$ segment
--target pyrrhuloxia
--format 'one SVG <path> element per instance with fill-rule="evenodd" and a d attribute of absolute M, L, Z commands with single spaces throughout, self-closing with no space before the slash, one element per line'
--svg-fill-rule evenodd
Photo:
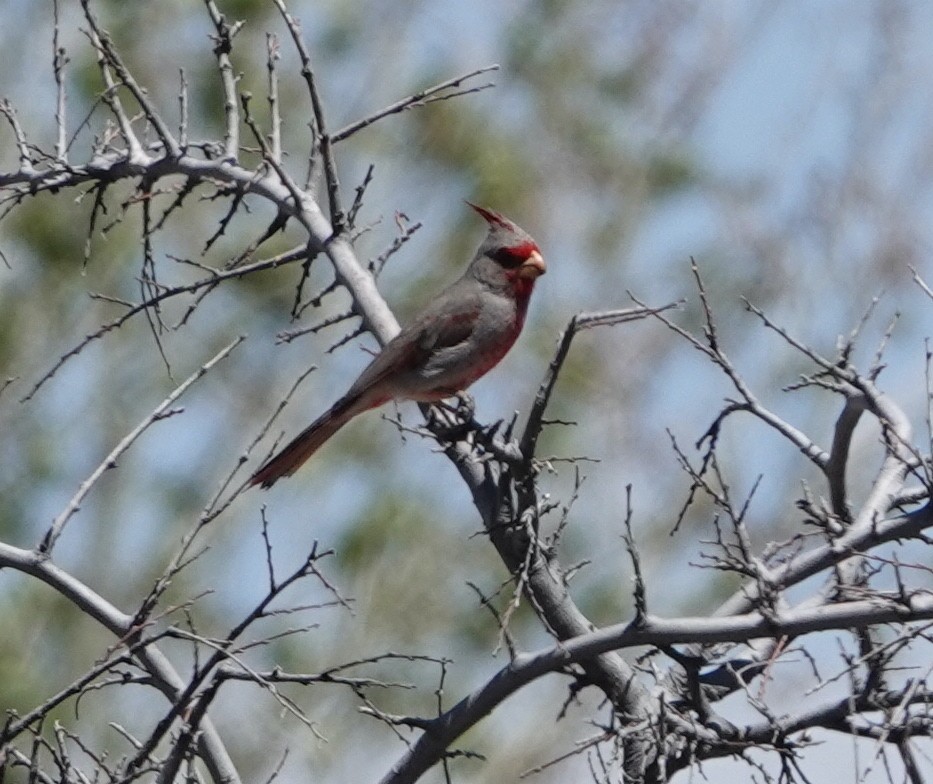
<path fill-rule="evenodd" d="M 369 364 L 343 397 L 256 472 L 249 482 L 267 488 L 282 477 L 291 475 L 349 420 L 359 414 L 394 399 L 435 402 L 457 395 L 497 364 L 509 350 L 520 333 L 535 280 L 547 270 L 539 247 L 529 234 L 497 212 L 470 204 L 488 223 L 490 231 L 463 275 L 438 295 L 416 319 L 400 331 Z"/>

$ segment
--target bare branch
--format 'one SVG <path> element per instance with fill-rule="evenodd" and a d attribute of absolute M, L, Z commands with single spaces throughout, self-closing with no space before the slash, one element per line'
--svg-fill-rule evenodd
<path fill-rule="evenodd" d="M 235 349 L 245 338 L 241 336 L 235 339 L 184 381 L 146 417 L 118 443 L 103 461 L 81 485 L 66 507 L 55 519 L 43 537 L 37 551 L 50 556 L 54 546 L 68 521 L 78 510 L 83 500 L 104 473 L 117 465 L 116 461 L 133 443 L 143 433 L 156 422 L 181 412 L 170 408 L 188 389 Z"/>
<path fill-rule="evenodd" d="M 280 58 L 278 39 L 274 34 L 267 34 L 267 55 L 268 89 L 267 99 L 269 104 L 271 121 L 271 149 L 270 153 L 273 160 L 279 164 L 282 160 L 281 127 L 281 118 L 279 109 L 278 90 L 278 78 L 276 68 L 276 63 Z"/>
<path fill-rule="evenodd" d="M 521 654 L 508 666 L 437 719 L 425 723 L 425 732 L 382 780 L 382 784 L 410 784 L 442 757 L 444 748 L 519 689 L 547 673 L 558 671 L 573 662 L 583 662 L 598 654 L 641 645 L 665 645 L 738 641 L 759 637 L 794 636 L 833 629 L 862 628 L 880 623 L 895 622 L 907 615 L 915 619 L 933 619 L 933 597 L 919 592 L 903 602 L 899 599 L 886 603 L 875 601 L 848 602 L 814 609 L 783 612 L 774 617 L 757 612 L 725 618 L 688 618 L 665 620 L 647 616 L 638 624 L 623 624 L 612 626 L 562 642 L 553 648 L 530 654 Z"/>
<path fill-rule="evenodd" d="M 50 561 L 46 556 L 0 543 L 0 567 L 8 567 L 30 575 L 51 587 L 131 647 L 136 643 L 140 632 L 132 627 L 133 616 L 124 614 L 98 594 Z M 152 677 L 153 685 L 171 701 L 175 701 L 181 692 L 183 682 L 166 657 L 153 644 L 138 647 L 136 657 L 140 664 Z M 199 749 L 214 779 L 218 781 L 223 780 L 236 784 L 240 779 L 219 735 L 209 720 L 202 721 L 202 733 L 198 741 Z"/>
<path fill-rule="evenodd" d="M 332 140 L 327 132 L 323 108 L 311 64 L 311 58 L 304 43 L 299 23 L 287 10 L 284 0 L 273 0 L 288 28 L 302 64 L 301 72 L 307 86 L 311 100 L 318 137 L 318 143 L 323 164 L 328 195 L 330 219 L 334 235 L 340 235 L 344 228 L 345 216 L 341 207 L 339 181 L 337 176 L 335 159 L 332 149 Z"/>
<path fill-rule="evenodd" d="M 829 457 L 824 466 L 824 470 L 829 486 L 833 512 L 842 520 L 847 520 L 849 516 L 846 494 L 845 474 L 848 464 L 849 450 L 853 434 L 856 426 L 866 408 L 866 401 L 862 395 L 854 394 L 847 397 L 845 405 L 836 423 L 831 451 Z"/>
<path fill-rule="evenodd" d="M 917 271 L 914 267 L 909 267 L 914 281 L 929 298 L 933 301 L 933 289 L 922 279 Z"/>
<path fill-rule="evenodd" d="M 9 100 L 4 99 L 0 101 L 0 111 L 7 120 L 13 131 L 19 155 L 19 174 L 29 177 L 35 172 L 33 165 L 32 158 L 26 138 L 22 128 L 18 120 L 15 110 Z M 0 178 L 0 183 L 2 183 L 2 178 Z"/>
<path fill-rule="evenodd" d="M 230 270 L 214 272 L 210 277 L 192 283 L 164 289 L 149 299 L 132 306 L 127 312 L 107 323 L 88 335 L 81 342 L 64 354 L 59 359 L 33 386 L 20 402 L 28 401 L 71 358 L 78 355 L 89 343 L 102 337 L 111 331 L 120 327 L 134 316 L 157 304 L 180 294 L 195 292 L 206 287 L 212 286 L 224 280 L 239 278 L 261 270 L 270 270 L 305 258 L 305 248 L 288 251 L 271 258 Z"/>
<path fill-rule="evenodd" d="M 642 319 L 676 307 L 680 303 L 671 303 L 654 309 L 638 302 L 639 308 L 579 314 L 571 319 L 558 341 L 558 348 L 540 385 L 521 440 L 521 451 L 527 458 L 533 455 L 542 428 L 545 412 L 562 366 L 568 354 L 574 337 L 580 330 L 604 326 L 610 326 Z"/>
<path fill-rule="evenodd" d="M 82 8 L 93 33 L 94 42 L 108 66 L 112 66 L 122 84 L 128 89 L 145 113 L 148 120 L 152 125 L 164 146 L 166 152 L 172 159 L 182 155 L 177 142 L 167 126 L 155 110 L 142 87 L 137 83 L 113 45 L 107 33 L 100 28 L 89 6 L 89 0 L 81 0 Z M 127 140 L 131 146 L 138 144 L 131 132 Z M 125 116 L 121 123 L 125 133 L 129 130 Z M 104 67 L 105 74 L 109 74 L 109 69 Z M 113 87 L 108 83 L 108 88 Z"/>
<path fill-rule="evenodd" d="M 239 153 L 239 118 L 237 96 L 237 81 L 230 58 L 233 39 L 243 24 L 237 23 L 231 26 L 220 12 L 214 0 L 205 0 L 205 4 L 215 28 L 216 34 L 214 50 L 220 76 L 224 101 L 225 130 L 224 139 L 224 159 L 231 162 L 237 161 Z"/>
<path fill-rule="evenodd" d="M 452 88 L 458 88 L 465 82 L 485 73 L 498 71 L 500 66 L 496 63 L 444 81 L 409 96 L 349 125 L 332 135 L 331 141 L 335 144 L 348 138 L 363 129 L 386 117 L 437 101 L 441 101 L 491 88 L 494 84 L 488 83 L 461 91 L 453 91 Z"/>

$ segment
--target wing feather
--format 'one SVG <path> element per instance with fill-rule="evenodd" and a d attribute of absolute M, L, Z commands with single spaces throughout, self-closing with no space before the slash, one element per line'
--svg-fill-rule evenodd
<path fill-rule="evenodd" d="M 423 368 L 433 354 L 442 349 L 449 349 L 466 341 L 473 332 L 481 311 L 481 303 L 479 297 L 462 297 L 450 289 L 443 294 L 414 321 L 403 328 L 396 337 L 391 340 L 363 372 L 347 393 L 347 397 L 362 396 L 392 375 L 401 374 Z"/>

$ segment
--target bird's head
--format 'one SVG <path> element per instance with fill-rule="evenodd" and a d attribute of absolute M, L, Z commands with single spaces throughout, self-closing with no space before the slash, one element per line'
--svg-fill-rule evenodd
<path fill-rule="evenodd" d="M 467 202 L 469 206 L 485 219 L 489 227 L 488 234 L 478 251 L 474 266 L 479 265 L 477 272 L 484 278 L 492 278 L 485 282 L 511 285 L 519 296 L 528 296 L 536 279 L 545 273 L 547 268 L 538 244 L 528 233 L 498 212 Z"/>

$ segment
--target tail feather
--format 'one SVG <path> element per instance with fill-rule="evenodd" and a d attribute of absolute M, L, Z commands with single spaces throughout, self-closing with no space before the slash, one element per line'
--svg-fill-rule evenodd
<path fill-rule="evenodd" d="M 264 488 L 270 488 L 278 479 L 292 475 L 304 463 L 330 438 L 345 424 L 359 412 L 352 410 L 352 404 L 341 401 L 315 421 L 261 467 L 249 480 L 249 486 L 260 485 Z"/>

